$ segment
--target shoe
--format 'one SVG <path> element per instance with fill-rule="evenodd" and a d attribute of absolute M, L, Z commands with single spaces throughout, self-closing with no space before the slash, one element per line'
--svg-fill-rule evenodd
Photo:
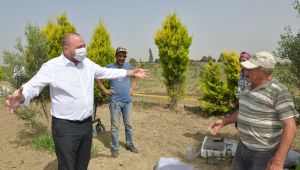
<path fill-rule="evenodd" d="M 126 146 L 126 150 L 128 150 L 134 153 L 138 153 L 139 151 L 136 147 L 135 148 L 133 144 L 128 145 Z"/>
<path fill-rule="evenodd" d="M 111 157 L 113 158 L 117 158 L 119 155 L 119 150 L 118 149 L 116 150 L 111 150 Z"/>

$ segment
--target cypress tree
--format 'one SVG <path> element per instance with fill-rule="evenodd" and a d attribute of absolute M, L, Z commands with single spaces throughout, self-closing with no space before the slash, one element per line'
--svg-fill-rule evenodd
<path fill-rule="evenodd" d="M 49 20 L 47 24 L 43 29 L 43 33 L 46 35 L 48 42 L 50 48 L 48 49 L 50 50 L 49 53 L 52 59 L 53 58 L 59 56 L 62 52 L 62 46 L 61 41 L 65 34 L 72 32 L 76 32 L 76 28 L 68 21 L 67 15 L 68 14 L 64 13 L 58 17 L 57 18 L 56 22 L 50 21 Z"/>
<path fill-rule="evenodd" d="M 171 99 L 170 103 L 171 108 L 175 108 L 179 100 L 185 96 L 186 88 L 186 83 L 187 75 L 189 60 L 189 48 L 192 42 L 192 37 L 188 33 L 187 28 L 182 24 L 180 20 L 175 13 L 167 16 L 165 21 L 163 21 L 161 29 L 156 32 L 155 39 L 155 43 L 159 50 L 159 60 L 163 70 L 164 83 L 167 89 L 167 93 Z"/>
<path fill-rule="evenodd" d="M 205 66 L 204 70 L 201 77 L 201 80 L 199 84 L 200 89 L 203 93 L 203 97 L 200 98 L 201 106 L 202 110 L 208 112 L 209 115 L 215 115 L 213 114 L 221 115 L 227 113 L 233 108 L 233 104 L 229 101 L 226 99 L 229 92 L 228 88 L 227 83 L 223 81 L 222 74 L 222 70 L 221 66 L 217 63 L 210 60 Z"/>
<path fill-rule="evenodd" d="M 87 47 L 88 54 L 87 54 L 90 59 L 101 66 L 105 67 L 106 65 L 114 62 L 115 60 L 115 52 L 113 48 L 111 46 L 111 41 L 109 32 L 108 32 L 104 22 L 102 19 L 100 19 L 94 30 L 89 44 Z M 104 95 L 101 93 L 99 88 L 95 85 L 94 90 L 94 111 L 95 113 L 98 105 L 99 103 L 100 105 L 105 102 L 108 101 L 108 96 Z M 108 81 L 106 80 L 101 81 L 103 82 L 104 86 L 108 87 Z"/>

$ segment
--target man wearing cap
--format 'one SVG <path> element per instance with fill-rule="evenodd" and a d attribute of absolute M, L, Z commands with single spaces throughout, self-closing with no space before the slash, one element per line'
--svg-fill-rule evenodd
<path fill-rule="evenodd" d="M 296 128 L 295 117 L 297 113 L 294 106 L 292 97 L 287 88 L 276 80 L 272 79 L 272 71 L 275 67 L 276 61 L 271 53 L 262 51 L 255 54 L 248 60 L 241 63 L 247 82 L 251 83 L 250 91 L 245 91 L 240 94 L 239 103 L 239 110 L 228 117 L 216 120 L 210 127 L 211 134 L 215 135 L 219 129 L 229 124 L 237 122 L 237 127 L 240 139 L 231 168 L 234 170 L 262 170 L 266 169 L 271 170 L 275 170 L 282 169 L 287 154 L 294 139 L 296 132 Z"/>
<path fill-rule="evenodd" d="M 132 117 L 132 102 L 131 95 L 135 82 L 135 78 L 124 77 L 126 78 L 111 79 L 109 82 L 111 89 L 106 89 L 104 85 L 102 84 L 101 80 L 96 80 L 98 85 L 104 93 L 110 95 L 110 102 L 109 106 L 111 118 L 111 127 L 112 143 L 111 156 L 116 159 L 119 155 L 119 134 L 120 118 L 122 114 L 125 129 L 126 143 L 126 149 L 134 153 L 139 153 L 138 149 L 133 145 L 132 133 L 131 115 Z M 126 49 L 122 47 L 117 47 L 115 56 L 116 58 L 116 63 L 109 64 L 105 67 L 110 68 L 115 68 L 119 69 L 132 70 L 133 68 L 130 63 L 125 62 L 127 57 L 127 53 Z"/>

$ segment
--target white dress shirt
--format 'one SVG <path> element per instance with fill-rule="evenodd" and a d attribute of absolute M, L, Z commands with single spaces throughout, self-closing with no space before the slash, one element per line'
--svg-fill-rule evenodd
<path fill-rule="evenodd" d="M 52 103 L 51 113 L 54 117 L 62 119 L 71 120 L 83 120 L 93 115 L 94 89 L 94 79 L 112 79 L 126 76 L 126 70 L 118 69 L 112 69 L 101 67 L 87 58 L 77 64 L 77 67 L 73 62 L 69 61 L 63 54 L 60 56 L 50 60 L 46 63 L 44 63 L 40 69 L 34 77 L 29 81 L 23 85 L 23 94 L 25 97 L 24 106 L 28 105 L 31 99 L 39 94 L 45 86 L 49 85 L 51 101 Z"/>

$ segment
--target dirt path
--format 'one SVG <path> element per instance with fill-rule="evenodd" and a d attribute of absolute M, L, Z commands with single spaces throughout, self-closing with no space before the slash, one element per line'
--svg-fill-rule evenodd
<path fill-rule="evenodd" d="M 93 155 L 90 161 L 89 170 L 152 170 L 161 157 L 175 157 L 198 168 L 213 170 L 225 170 L 229 167 L 223 164 L 215 165 L 206 164 L 204 159 L 198 158 L 193 162 L 187 162 L 184 160 L 186 147 L 192 145 L 199 149 L 201 142 L 208 133 L 207 127 L 213 120 L 213 118 L 204 118 L 196 114 L 182 110 L 178 112 L 173 112 L 160 106 L 156 106 L 152 104 L 137 102 L 134 106 L 133 125 L 134 123 L 134 143 L 140 150 L 140 154 L 133 154 L 127 151 L 124 147 L 124 128 L 121 124 L 120 135 L 120 155 L 117 159 L 110 158 L 110 145 L 111 141 L 110 132 L 110 126 L 108 106 L 104 105 L 98 108 L 97 116 L 101 118 L 108 131 L 93 139 L 93 143 L 97 148 L 97 153 Z M 3 103 L 0 103 L 0 127 L 1 131 L 0 146 L 0 169 L 3 170 L 15 169 L 19 170 L 49 170 L 56 169 L 57 165 L 56 156 L 47 152 L 37 151 L 29 144 L 33 136 L 33 132 L 25 126 L 23 122 L 12 115 L 5 110 Z M 232 138 L 236 137 L 236 132 L 234 126 L 229 126 L 224 129 L 220 135 Z M 45 127 L 43 121 L 39 123 L 40 129 Z"/>
<path fill-rule="evenodd" d="M 0 111 L 1 109 L 0 118 L 0 130 L 1 128 L 0 137 L 1 135 L 0 142 L 0 170 L 17 169 L 31 170 L 36 169 L 45 169 L 51 161 L 56 160 L 55 155 L 52 155 L 46 152 L 38 151 L 34 150 L 30 145 L 29 142 L 32 135 L 28 129 L 24 126 L 23 122 L 14 115 L 7 112 L 2 103 L 1 102 Z M 50 170 L 55 168 L 49 168 Z"/>

